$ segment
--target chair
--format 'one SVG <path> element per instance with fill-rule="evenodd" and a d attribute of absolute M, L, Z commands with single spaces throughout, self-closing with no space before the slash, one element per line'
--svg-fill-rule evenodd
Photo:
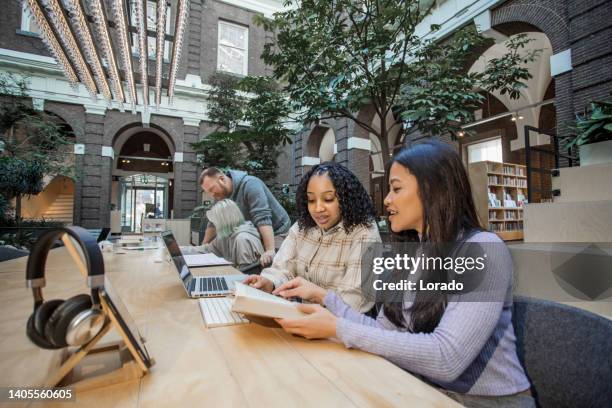
<path fill-rule="evenodd" d="M 576 308 L 549 301 L 519 296 L 515 296 L 512 320 L 517 339 L 517 354 L 532 384 L 532 391 L 539 407 L 612 407 L 612 321 L 601 316 Z"/>
<path fill-rule="evenodd" d="M 30 255 L 28 251 L 18 249 L 11 246 L 0 246 L 0 262 L 18 258 L 21 257 Z"/>

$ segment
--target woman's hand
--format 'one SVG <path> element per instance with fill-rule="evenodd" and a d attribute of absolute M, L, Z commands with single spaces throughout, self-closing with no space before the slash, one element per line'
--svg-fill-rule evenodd
<path fill-rule="evenodd" d="M 264 291 L 269 293 L 274 290 L 274 286 L 273 282 L 266 278 L 259 275 L 249 275 L 242 283 L 246 284 L 250 286 Z"/>
<path fill-rule="evenodd" d="M 282 327 L 286 332 L 304 337 L 308 339 L 329 338 L 336 336 L 336 328 L 337 318 L 330 311 L 319 305 L 299 304 L 298 309 L 308 315 L 297 319 L 275 319 Z"/>
<path fill-rule="evenodd" d="M 273 248 L 272 250 L 268 250 L 263 253 L 260 257 L 260 263 L 262 267 L 266 267 L 271 265 L 273 261 L 273 259 L 275 255 L 275 251 Z"/>
<path fill-rule="evenodd" d="M 327 292 L 326 290 L 301 277 L 297 277 L 283 284 L 274 290 L 273 294 L 281 296 L 285 298 L 297 297 L 315 303 L 322 304 Z"/>

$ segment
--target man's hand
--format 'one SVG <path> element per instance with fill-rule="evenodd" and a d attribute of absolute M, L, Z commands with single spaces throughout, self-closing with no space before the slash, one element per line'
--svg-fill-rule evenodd
<path fill-rule="evenodd" d="M 274 290 L 273 294 L 281 296 L 285 298 L 297 297 L 315 303 L 322 304 L 327 292 L 326 290 L 301 277 L 296 277 L 287 282 L 286 282 Z"/>
<path fill-rule="evenodd" d="M 250 286 L 264 291 L 270 293 L 274 290 L 274 286 L 273 282 L 266 278 L 259 275 L 249 275 L 242 283 L 246 284 Z"/>
<path fill-rule="evenodd" d="M 326 338 L 336 337 L 336 330 L 337 318 L 330 311 L 319 305 L 298 304 L 298 309 L 308 315 L 298 319 L 275 319 L 283 328 L 286 332 L 304 337 L 309 339 Z"/>
<path fill-rule="evenodd" d="M 260 259 L 260 264 L 264 267 L 271 265 L 275 254 L 275 249 L 265 251 L 261 256 Z"/>

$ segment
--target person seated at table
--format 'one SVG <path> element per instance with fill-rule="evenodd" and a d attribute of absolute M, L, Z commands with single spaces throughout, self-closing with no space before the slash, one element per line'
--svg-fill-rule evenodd
<path fill-rule="evenodd" d="M 391 230 L 405 241 L 419 242 L 419 248 L 436 248 L 439 243 L 454 243 L 459 249 L 470 243 L 485 249 L 486 260 L 481 277 L 485 288 L 498 288 L 497 297 L 491 298 L 482 292 L 477 299 L 466 301 L 465 294 L 429 293 L 425 291 L 403 292 L 395 300 L 387 298 L 376 319 L 368 317 L 355 310 L 333 291 L 300 278 L 294 279 L 276 288 L 274 292 L 285 297 L 299 297 L 317 304 L 297 306 L 308 316 L 298 319 L 279 319 L 278 323 L 288 332 L 309 338 L 338 338 L 347 348 L 356 348 L 380 355 L 406 370 L 424 377 L 454 399 L 467 406 L 536 407 L 530 392 L 530 383 L 517 357 L 515 333 L 511 322 L 513 269 L 512 259 L 506 245 L 493 233 L 484 231 L 479 224 L 466 171 L 459 156 L 452 147 L 440 142 L 427 142 L 401 151 L 394 157 L 388 174 L 390 191 L 384 201 L 388 213 Z M 448 282 L 452 272 L 440 268 L 437 282 Z M 428 270 L 420 276 L 426 281 L 437 277 Z"/>
<path fill-rule="evenodd" d="M 251 221 L 245 221 L 244 216 L 235 202 L 229 199 L 224 199 L 214 204 L 212 208 L 206 212 L 207 217 L 216 227 L 217 235 L 210 243 L 202 245 L 203 250 L 212 253 L 229 261 L 238 268 L 241 268 L 252 264 L 258 261 L 264 252 L 263 244 L 258 230 Z"/>
<path fill-rule="evenodd" d="M 366 299 L 361 292 L 361 257 L 364 250 L 369 244 L 380 242 L 380 236 L 374 221 L 374 209 L 369 196 L 360 182 L 354 174 L 340 164 L 333 162 L 325 162 L 315 166 L 302 178 L 296 193 L 298 220 L 290 229 L 288 235 L 273 260 L 271 267 L 264 269 L 260 275 L 252 275 L 244 281 L 252 286 L 270 292 L 296 277 L 303 277 L 324 288 L 331 289 L 338 293 L 342 300 L 360 312 L 366 312 L 372 309 L 373 301 Z"/>

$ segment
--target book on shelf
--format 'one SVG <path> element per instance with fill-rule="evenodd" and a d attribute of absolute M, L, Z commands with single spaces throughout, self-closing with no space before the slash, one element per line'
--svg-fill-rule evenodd
<path fill-rule="evenodd" d="M 504 207 L 513 208 L 517 208 L 516 202 L 513 200 L 504 200 Z"/>
<path fill-rule="evenodd" d="M 503 223 L 489 223 L 489 230 L 495 232 L 503 231 Z"/>
<path fill-rule="evenodd" d="M 523 225 L 522 221 L 514 221 L 510 222 L 507 222 L 505 228 L 507 229 L 505 230 L 512 231 L 521 230 L 523 229 Z"/>
<path fill-rule="evenodd" d="M 504 218 L 507 220 L 516 220 L 517 218 L 517 211 L 505 211 L 504 214 Z"/>
<path fill-rule="evenodd" d="M 503 182 L 504 185 L 515 186 L 517 185 L 516 179 L 514 178 L 508 177 L 504 177 Z"/>
<path fill-rule="evenodd" d="M 251 315 L 274 318 L 288 318 L 292 319 L 299 318 L 306 315 L 299 311 L 297 307 L 298 303 L 293 302 L 249 286 L 236 281 L 235 285 L 234 300 L 231 309 L 235 312 Z"/>
<path fill-rule="evenodd" d="M 503 173 L 506 174 L 513 175 L 515 174 L 514 167 L 512 166 L 505 166 L 507 165 L 503 166 Z"/>

